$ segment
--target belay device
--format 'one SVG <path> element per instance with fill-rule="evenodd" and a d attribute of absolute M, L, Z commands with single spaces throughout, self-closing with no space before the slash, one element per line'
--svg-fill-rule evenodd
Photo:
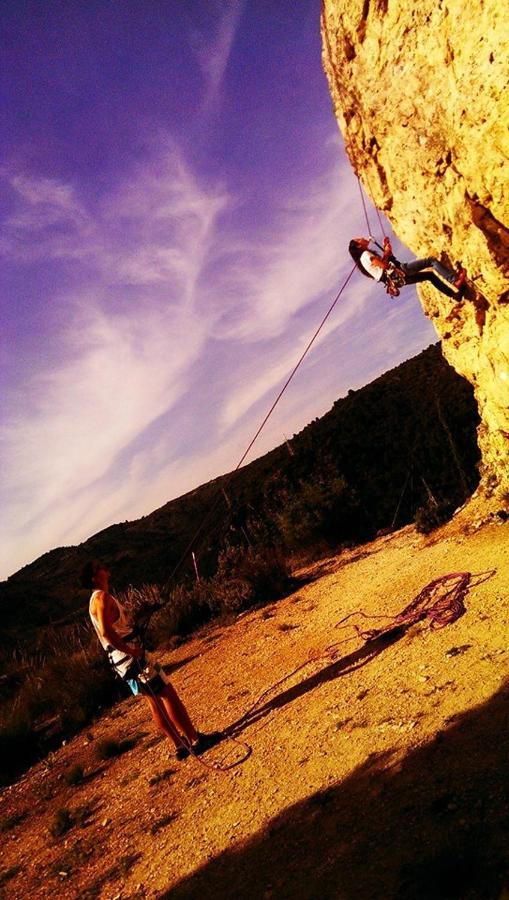
<path fill-rule="evenodd" d="M 387 294 L 392 297 L 398 297 L 400 293 L 400 288 L 405 285 L 406 282 L 405 273 L 401 267 L 393 262 L 389 262 L 388 267 L 385 271 L 385 277 L 384 281 Z"/>

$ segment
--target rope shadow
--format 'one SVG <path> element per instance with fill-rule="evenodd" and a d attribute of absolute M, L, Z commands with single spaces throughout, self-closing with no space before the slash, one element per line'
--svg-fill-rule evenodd
<path fill-rule="evenodd" d="M 366 665 L 391 646 L 398 642 L 406 633 L 410 626 L 394 628 L 377 638 L 367 642 L 360 648 L 340 659 L 329 664 L 292 687 L 284 691 L 261 706 L 246 712 L 235 722 L 228 726 L 224 732 L 226 736 L 236 736 L 246 729 L 274 711 L 281 708 L 305 695 L 319 686 L 355 671 Z M 310 664 L 306 662 L 303 666 Z"/>
<path fill-rule="evenodd" d="M 454 573 L 442 576 L 429 583 L 405 609 L 395 617 L 379 616 L 367 616 L 361 611 L 351 613 L 338 623 L 339 628 L 353 627 L 357 635 L 364 640 L 364 645 L 339 660 L 334 660 L 338 647 L 351 640 L 347 638 L 325 649 L 323 656 L 333 657 L 333 661 L 299 683 L 260 705 L 267 695 L 277 688 L 285 681 L 307 667 L 313 660 L 307 660 L 263 693 L 239 719 L 224 730 L 225 736 L 232 737 L 240 734 L 243 730 L 266 716 L 271 712 L 283 707 L 323 684 L 361 668 L 402 638 L 412 626 L 429 616 L 432 626 L 443 627 L 450 624 L 465 613 L 464 599 L 472 586 L 479 586 L 491 578 L 496 572 L 496 568 L 478 573 Z M 343 624 L 356 615 L 369 619 L 391 619 L 387 625 L 377 630 L 361 631 L 358 625 Z M 445 591 L 444 597 L 440 598 L 440 591 Z"/>

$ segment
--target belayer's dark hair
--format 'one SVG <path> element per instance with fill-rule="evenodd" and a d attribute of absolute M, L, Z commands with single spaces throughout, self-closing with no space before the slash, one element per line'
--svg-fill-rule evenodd
<path fill-rule="evenodd" d="M 93 579 L 101 564 L 100 560 L 94 559 L 88 561 L 83 567 L 80 580 L 83 588 L 90 589 L 94 587 Z"/>

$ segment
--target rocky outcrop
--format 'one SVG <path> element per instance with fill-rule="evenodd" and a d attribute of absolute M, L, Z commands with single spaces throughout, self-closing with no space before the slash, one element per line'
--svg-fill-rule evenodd
<path fill-rule="evenodd" d="M 456 304 L 427 285 L 419 288 L 422 305 L 441 337 L 443 351 L 450 363 L 473 384 L 482 421 L 479 430 L 484 491 L 508 498 L 509 486 L 509 210 L 508 192 L 509 122 L 509 30 L 504 5 L 497 0 L 425 0 L 407 4 L 393 0 L 324 0 L 322 12 L 323 63 L 349 158 L 364 187 L 390 221 L 395 232 L 417 257 L 434 255 L 451 264 L 461 259 L 471 280 L 465 301 Z"/>

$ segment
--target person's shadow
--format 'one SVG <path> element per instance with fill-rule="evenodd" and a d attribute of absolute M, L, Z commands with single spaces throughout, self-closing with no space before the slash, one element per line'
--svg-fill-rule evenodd
<path fill-rule="evenodd" d="M 415 620 L 386 629 L 379 635 L 366 640 L 360 648 L 341 658 L 330 663 L 292 687 L 288 688 L 265 702 L 261 702 L 265 695 L 271 692 L 270 688 L 237 720 L 225 728 L 223 733 L 225 737 L 236 737 L 245 729 L 274 711 L 283 707 L 323 684 L 363 667 L 402 638 L 413 626 L 418 624 L 425 616 L 421 614 Z M 472 586 L 477 586 L 492 578 L 497 570 L 493 569 L 475 574 L 465 573 L 468 578 L 465 594 Z M 308 663 L 303 663 L 281 681 L 285 681 L 306 667 Z M 443 578 L 456 579 L 463 573 L 457 573 Z M 330 657 L 330 652 L 325 651 L 324 658 Z M 458 613 L 458 617 L 466 611 L 463 606 L 463 611 Z M 278 686 L 279 681 L 273 687 L 274 691 Z"/>
<path fill-rule="evenodd" d="M 295 685 L 283 691 L 260 706 L 256 705 L 243 714 L 238 720 L 230 724 L 224 731 L 224 735 L 228 737 L 236 737 L 244 730 L 272 712 L 285 706 L 322 684 L 348 674 L 366 665 L 385 650 L 392 646 L 404 636 L 410 626 L 403 627 L 399 626 L 376 638 L 366 642 L 363 646 L 351 653 L 327 665 Z"/>

